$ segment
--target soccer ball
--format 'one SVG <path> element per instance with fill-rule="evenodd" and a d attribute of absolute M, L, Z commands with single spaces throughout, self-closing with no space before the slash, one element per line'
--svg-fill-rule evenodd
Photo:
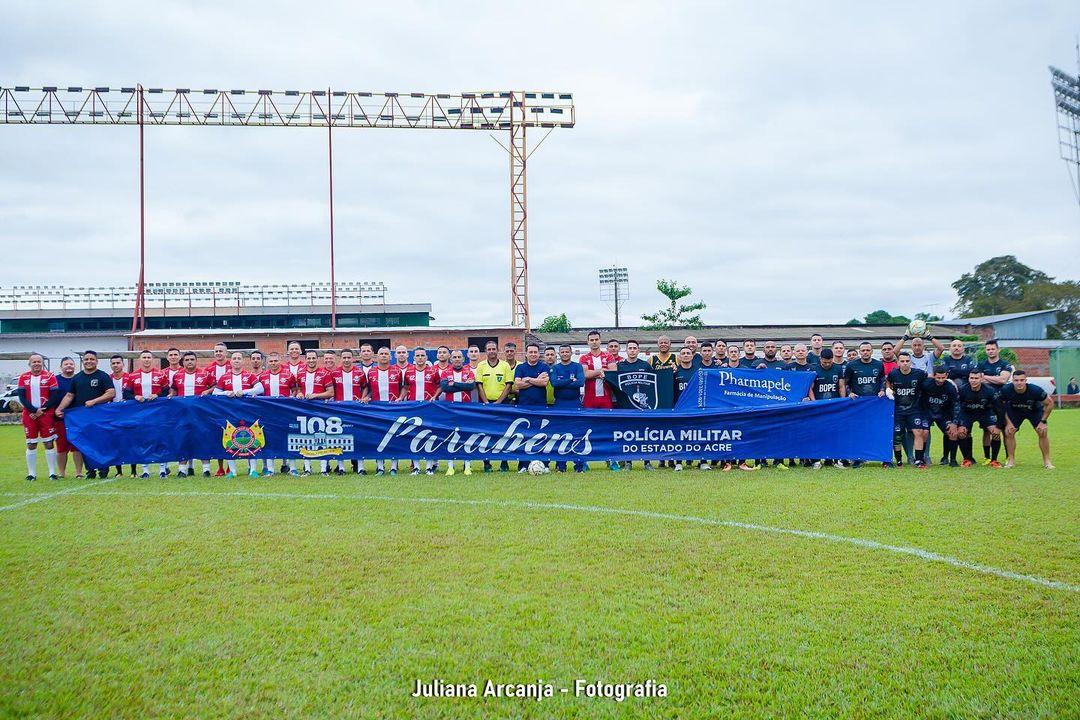
<path fill-rule="evenodd" d="M 920 337 L 924 336 L 927 330 L 927 325 L 925 321 L 918 319 L 911 321 L 908 326 L 908 335 L 912 337 Z"/>
<path fill-rule="evenodd" d="M 538 460 L 534 460 L 528 464 L 528 473 L 532 475 L 540 475 L 548 473 L 550 471 L 544 462 Z"/>

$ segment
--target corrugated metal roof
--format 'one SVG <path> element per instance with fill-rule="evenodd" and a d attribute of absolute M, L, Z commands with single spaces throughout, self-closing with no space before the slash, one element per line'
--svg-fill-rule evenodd
<path fill-rule="evenodd" d="M 1027 317 L 1058 312 L 1057 308 L 1048 310 L 1032 311 L 963 318 L 957 318 L 945 321 L 939 321 L 934 324 L 945 326 L 964 326 L 987 325 L 1010 320 Z"/>
<path fill-rule="evenodd" d="M 633 338 L 647 346 L 655 346 L 657 339 L 660 335 L 668 335 L 672 340 L 673 345 L 680 343 L 686 337 L 692 335 L 700 341 L 721 339 L 729 343 L 752 339 L 759 343 L 770 339 L 780 343 L 809 343 L 809 338 L 816 333 L 821 334 L 828 344 L 840 340 L 847 344 L 864 341 L 879 342 L 887 340 L 896 341 L 906 333 L 906 327 L 902 325 L 849 326 L 845 325 L 756 325 L 752 326 L 709 326 L 695 330 L 644 331 L 637 328 L 598 329 L 604 342 L 614 338 L 622 342 Z M 534 337 L 547 344 L 586 344 L 588 334 L 593 329 L 582 329 L 564 333 L 533 333 Z M 951 339 L 952 333 L 948 330 L 931 326 L 931 333 L 942 339 Z"/>

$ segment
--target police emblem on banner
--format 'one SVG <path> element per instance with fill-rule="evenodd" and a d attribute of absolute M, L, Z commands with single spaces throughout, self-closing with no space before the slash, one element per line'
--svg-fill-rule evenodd
<path fill-rule="evenodd" d="M 622 372 L 618 378 L 618 388 L 627 397 L 634 408 L 644 410 L 653 410 L 658 408 L 657 374 L 650 372 Z"/>
<path fill-rule="evenodd" d="M 264 433 L 259 421 L 255 421 L 252 425 L 248 426 L 245 421 L 239 421 L 236 426 L 227 420 L 222 437 L 222 447 L 231 455 L 236 458 L 252 457 L 262 450 L 266 445 Z"/>

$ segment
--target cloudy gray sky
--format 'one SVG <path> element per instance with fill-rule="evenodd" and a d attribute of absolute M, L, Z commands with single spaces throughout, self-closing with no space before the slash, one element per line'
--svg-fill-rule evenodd
<path fill-rule="evenodd" d="M 0 31 L 0 84 L 192 87 L 457 92 L 491 88 L 573 91 L 578 127 L 557 131 L 529 161 L 531 311 L 534 319 L 565 311 L 577 327 L 612 323 L 612 310 L 598 298 L 597 268 L 614 263 L 629 267 L 632 288 L 623 323 L 660 306 L 655 280 L 669 277 L 693 287 L 709 323 L 840 322 L 881 307 L 896 313 L 950 312 L 953 280 L 985 258 L 1007 253 L 1060 278 L 1080 278 L 1080 212 L 1059 154 L 1047 64 L 1074 71 L 1080 5 L 1073 0 L 1050 2 L 864 3 L 670 3 L 198 2 L 5 3 Z M 334 133 L 338 279 L 386 281 L 392 302 L 432 302 L 438 324 L 508 323 L 508 160 L 485 133 L 355 129 Z M 316 129 L 148 128 L 147 133 L 148 281 L 221 280 L 270 283 L 327 280 L 326 134 Z M 54 260 L 7 263 L 0 284 L 132 284 L 138 272 L 137 135 L 133 127 L 0 127 L 0 235 L 7 260 L 30 249 Z"/>

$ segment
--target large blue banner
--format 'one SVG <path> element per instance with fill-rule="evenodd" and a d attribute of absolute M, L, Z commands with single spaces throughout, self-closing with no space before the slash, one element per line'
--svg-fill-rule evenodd
<path fill-rule="evenodd" d="M 97 466 L 190 459 L 269 458 L 383 458 L 548 460 L 797 458 L 822 458 L 887 461 L 892 457 L 893 402 L 885 398 L 843 399 L 727 411 L 564 410 L 439 402 L 381 403 L 332 403 L 285 398 L 233 398 L 210 396 L 141 403 L 126 402 L 68 411 L 65 422 L 69 440 Z"/>
<path fill-rule="evenodd" d="M 798 403 L 806 397 L 815 376 L 812 372 L 796 372 L 780 370 L 719 368 L 715 369 L 701 369 L 695 373 L 673 408 L 680 411 L 705 409 L 709 410 L 765 406 L 787 403 Z"/>

